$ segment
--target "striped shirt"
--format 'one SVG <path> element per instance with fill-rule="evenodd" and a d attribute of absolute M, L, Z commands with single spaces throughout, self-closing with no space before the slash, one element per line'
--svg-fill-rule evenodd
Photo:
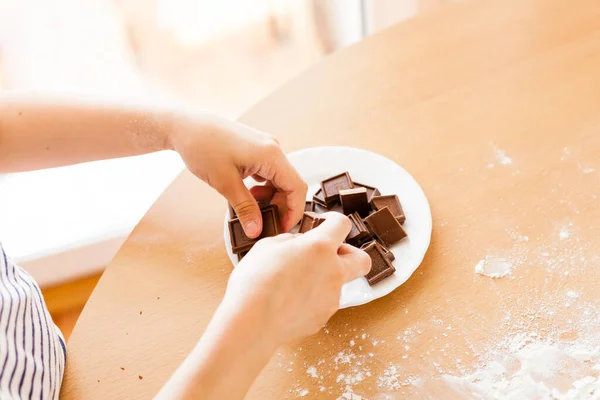
<path fill-rule="evenodd" d="M 0 244 L 0 399 L 58 399 L 66 357 L 66 348 L 63 336 L 53 322 L 44 302 L 42 294 L 37 284 L 28 273 L 11 263 Z"/>

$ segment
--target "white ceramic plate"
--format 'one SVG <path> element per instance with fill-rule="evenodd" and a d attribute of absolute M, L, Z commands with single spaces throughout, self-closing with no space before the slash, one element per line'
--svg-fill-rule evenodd
<path fill-rule="evenodd" d="M 408 280 L 421 263 L 429 246 L 432 229 L 432 219 L 429 204 L 420 186 L 408 172 L 392 161 L 380 155 L 361 149 L 346 147 L 315 147 L 288 154 L 288 158 L 309 185 L 307 200 L 311 200 L 313 195 L 320 187 L 320 181 L 347 170 L 354 181 L 378 188 L 383 195 L 396 194 L 399 198 L 407 219 L 403 225 L 408 237 L 395 245 L 390 249 L 396 257 L 394 263 L 397 272 L 371 287 L 365 278 L 357 279 L 344 285 L 340 301 L 340 309 L 365 304 L 375 299 L 385 296 Z M 227 223 L 229 216 L 225 215 L 224 239 L 227 251 L 234 265 L 238 263 L 237 256 L 232 253 Z M 249 187 L 255 185 L 254 181 L 250 180 L 246 183 Z"/>

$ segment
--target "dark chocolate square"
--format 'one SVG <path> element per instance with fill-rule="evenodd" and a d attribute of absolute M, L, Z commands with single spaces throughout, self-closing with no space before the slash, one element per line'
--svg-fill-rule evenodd
<path fill-rule="evenodd" d="M 315 228 L 322 223 L 325 219 L 320 217 L 314 212 L 309 211 L 304 213 L 303 217 L 300 223 L 299 233 L 304 233 L 309 231 Z"/>
<path fill-rule="evenodd" d="M 375 196 L 379 196 L 380 195 L 380 191 L 376 188 L 371 186 L 355 182 L 354 181 L 354 186 L 357 187 L 363 187 L 367 189 L 367 193 L 368 201 L 371 202 L 373 197 Z"/>
<path fill-rule="evenodd" d="M 348 172 L 344 172 L 344 173 L 334 176 L 322 181 L 321 184 L 325 201 L 325 202 L 329 207 L 339 201 L 339 190 L 355 188 Z"/>
<path fill-rule="evenodd" d="M 401 225 L 388 208 L 384 207 L 365 218 L 364 221 L 370 232 L 374 234 L 386 247 L 390 247 L 407 236 Z"/>
<path fill-rule="evenodd" d="M 387 256 L 379 243 L 372 241 L 360 248 L 370 256 L 372 263 L 371 269 L 365 277 L 371 286 L 392 275 L 396 270 Z"/>
<path fill-rule="evenodd" d="M 304 212 L 302 219 L 301 219 L 299 228 L 298 232 L 300 233 L 304 233 L 312 229 L 312 226 L 316 218 L 316 214 L 313 212 Z"/>
<path fill-rule="evenodd" d="M 318 188 L 320 189 L 313 195 L 313 203 L 320 205 L 325 208 L 327 207 L 327 205 L 325 201 L 325 199 L 322 188 Z"/>
<path fill-rule="evenodd" d="M 261 234 L 255 239 L 251 239 L 246 236 L 243 230 L 240 220 L 236 218 L 229 220 L 229 228 L 232 247 L 232 252 L 235 254 L 243 253 L 251 249 L 254 244 L 259 240 L 266 237 L 277 236 L 281 231 L 277 205 L 269 205 L 261 209 L 261 211 L 263 222 L 263 228 Z"/>
<path fill-rule="evenodd" d="M 344 214 L 349 215 L 356 212 L 362 217 L 368 216 L 370 210 L 367 193 L 367 189 L 363 187 L 360 188 L 346 189 L 339 191 L 341 205 Z"/>
<path fill-rule="evenodd" d="M 313 202 L 311 201 L 307 201 L 305 202 L 305 206 L 304 210 L 305 212 L 308 211 L 313 211 Z"/>
<path fill-rule="evenodd" d="M 371 201 L 376 211 L 386 207 L 388 207 L 394 216 L 399 222 L 401 224 L 405 222 L 406 218 L 404 213 L 400 202 L 397 195 L 387 195 L 383 196 L 375 196 Z"/>

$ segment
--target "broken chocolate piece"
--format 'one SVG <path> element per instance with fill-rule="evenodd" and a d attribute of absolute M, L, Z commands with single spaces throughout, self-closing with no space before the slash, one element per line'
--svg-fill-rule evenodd
<path fill-rule="evenodd" d="M 374 196 L 379 196 L 380 192 L 377 188 L 363 184 L 355 182 L 354 181 L 354 186 L 357 187 L 363 187 L 367 189 L 367 195 L 369 203 L 371 202 Z"/>
<path fill-rule="evenodd" d="M 313 202 L 311 201 L 307 201 L 305 202 L 305 206 L 304 210 L 305 212 L 308 211 L 313 211 Z"/>
<path fill-rule="evenodd" d="M 314 212 L 309 211 L 304 213 L 303 217 L 300 223 L 299 233 L 304 233 L 309 231 L 315 228 L 321 224 L 325 219 L 320 217 Z"/>
<path fill-rule="evenodd" d="M 359 243 L 369 237 L 370 237 L 370 234 L 358 213 L 352 213 L 348 217 L 352 223 L 351 230 L 346 239 L 347 243 L 358 247 Z"/>
<path fill-rule="evenodd" d="M 372 263 L 371 269 L 365 277 L 371 286 L 392 275 L 396 270 L 382 248 L 380 244 L 375 241 L 371 241 L 360 248 L 370 256 Z"/>
<path fill-rule="evenodd" d="M 313 203 L 320 205 L 325 208 L 327 207 L 327 205 L 325 201 L 325 199 L 322 188 L 318 188 L 320 189 L 313 195 Z"/>
<path fill-rule="evenodd" d="M 314 220 L 313 224 L 312 229 L 316 228 L 326 220 L 323 218 L 318 217 Z"/>
<path fill-rule="evenodd" d="M 315 213 L 313 212 L 304 212 L 303 216 L 300 222 L 300 226 L 298 232 L 300 233 L 304 233 L 312 229 L 312 224 L 313 226 L 314 221 L 317 217 Z"/>
<path fill-rule="evenodd" d="M 325 201 L 328 207 L 338 202 L 339 202 L 339 190 L 350 189 L 354 188 L 354 185 L 352 181 L 348 172 L 344 172 L 344 173 L 334 176 L 322 181 L 321 184 Z"/>
<path fill-rule="evenodd" d="M 376 196 L 371 200 L 375 210 L 379 210 L 387 206 L 394 216 L 399 222 L 401 224 L 405 222 L 406 218 L 401 205 L 397 196 L 398 195 L 387 195 L 383 196 Z"/>
<path fill-rule="evenodd" d="M 345 215 L 349 215 L 355 212 L 357 212 L 361 217 L 365 217 L 369 215 L 369 205 L 367 193 L 367 189 L 363 187 L 359 188 L 349 189 L 344 189 L 339 191 L 341 205 L 342 205 L 343 212 Z"/>
<path fill-rule="evenodd" d="M 389 247 L 407 236 L 401 225 L 388 208 L 384 207 L 365 218 L 364 221 L 370 232 L 372 233 L 382 242 L 384 246 Z"/>
<path fill-rule="evenodd" d="M 233 255 L 245 252 L 251 249 L 254 244 L 259 240 L 266 237 L 277 236 L 281 231 L 277 205 L 269 205 L 261 209 L 263 224 L 263 228 L 261 234 L 255 239 L 251 239 L 246 236 L 243 230 L 240 220 L 237 217 L 228 221 L 232 248 Z"/>

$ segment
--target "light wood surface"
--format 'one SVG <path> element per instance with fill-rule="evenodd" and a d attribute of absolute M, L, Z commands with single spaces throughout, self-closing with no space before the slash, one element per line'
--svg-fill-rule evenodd
<path fill-rule="evenodd" d="M 599 206 L 596 197 L 600 184 L 600 7 L 595 0 L 568 2 L 559 0 L 517 1 L 470 1 L 452 5 L 422 17 L 397 25 L 329 58 L 259 103 L 241 121 L 277 135 L 288 152 L 309 146 L 344 145 L 365 148 L 391 158 L 408 170 L 421 184 L 431 204 L 434 223 L 432 242 L 423 264 L 406 284 L 386 297 L 363 306 L 338 312 L 320 334 L 280 349 L 254 385 L 247 399 L 295 398 L 307 391 L 306 398 L 336 398 L 350 388 L 369 397 L 386 391 L 400 398 L 453 398 L 440 378 L 443 373 L 458 375 L 469 372 L 502 338 L 522 332 L 537 332 L 543 337 L 573 338 L 586 334 L 585 304 L 598 304 L 600 275 L 597 263 Z M 186 171 L 169 187 L 137 227 L 100 280 L 71 337 L 62 399 L 150 399 L 198 340 L 223 294 L 231 265 L 225 253 L 222 236 L 225 201 Z M 487 256 L 505 257 L 514 267 L 513 276 L 495 280 L 474 273 L 475 265 Z M 346 383 L 344 377 L 357 377 L 363 371 L 362 380 Z M 316 366 L 317 379 L 306 372 L 309 366 Z M 419 386 L 409 383 L 417 376 L 424 381 Z M 566 295 L 567 290 L 577 291 L 577 300 Z"/>
<path fill-rule="evenodd" d="M 86 277 L 60 285 L 51 287 L 42 287 L 42 292 L 47 307 L 55 324 L 58 326 L 66 340 L 68 340 L 78 318 L 100 277 L 100 274 Z"/>

